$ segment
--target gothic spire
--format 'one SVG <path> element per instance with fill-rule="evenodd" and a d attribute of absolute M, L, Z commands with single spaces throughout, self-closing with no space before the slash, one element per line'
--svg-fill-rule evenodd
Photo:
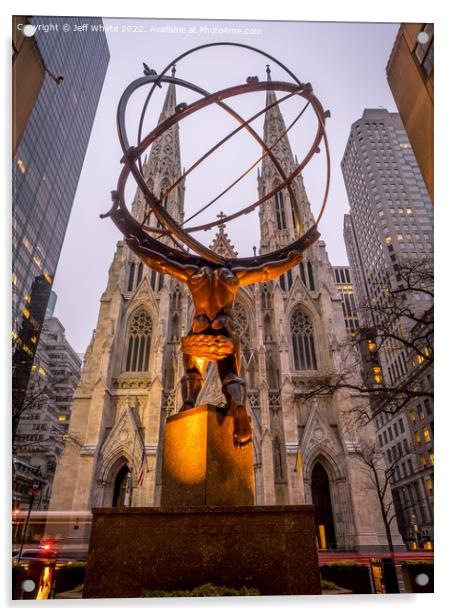
<path fill-rule="evenodd" d="M 266 201 L 260 208 L 261 236 L 261 252 L 265 253 L 269 250 L 285 244 L 296 237 L 295 219 L 292 211 L 292 207 L 287 190 L 283 190 L 274 197 L 271 203 Z M 295 158 L 286 132 L 287 128 L 279 104 L 275 104 L 280 97 L 274 90 L 267 90 L 265 106 L 274 105 L 265 112 L 263 131 L 263 140 L 269 148 L 276 142 L 278 143 L 270 150 L 280 164 L 287 177 L 296 167 Z M 261 171 L 258 177 L 258 188 L 260 197 L 271 192 L 275 186 L 282 181 L 281 175 L 268 155 L 262 161 Z M 305 227 L 308 221 L 312 220 L 312 215 L 304 187 L 303 179 L 300 174 L 292 184 L 299 210 Z M 272 82 L 270 65 L 266 65 L 267 82 Z M 293 97 L 303 103 L 302 98 Z"/>
<path fill-rule="evenodd" d="M 264 126 L 264 141 L 267 146 L 271 146 L 286 130 L 286 126 L 278 103 L 265 113 Z M 286 134 L 272 151 L 286 170 L 285 164 L 294 162 L 293 156 L 288 137 Z M 267 90 L 265 107 L 267 107 L 276 102 L 277 98 L 275 91 Z M 266 64 L 267 81 L 272 81 L 271 74 L 270 65 Z M 263 172 L 266 164 L 273 166 L 267 156 L 263 163 Z"/>
<path fill-rule="evenodd" d="M 182 175 L 180 150 L 179 127 L 177 122 L 153 143 L 144 171 L 146 180 L 154 193 L 158 198 L 162 197 L 165 206 L 173 217 L 181 221 L 183 220 L 184 182 L 182 182 L 165 198 L 165 191 Z M 158 122 L 160 124 L 175 113 L 177 103 L 176 94 L 176 87 L 174 83 L 169 83 Z M 171 77 L 175 77 L 176 67 L 172 66 Z"/>
<path fill-rule="evenodd" d="M 167 118 L 174 114 L 176 106 L 176 91 L 174 83 L 170 83 L 166 94 L 162 110 L 159 119 L 159 124 Z M 176 72 L 176 68 L 174 64 L 171 70 L 172 77 L 174 77 Z"/>

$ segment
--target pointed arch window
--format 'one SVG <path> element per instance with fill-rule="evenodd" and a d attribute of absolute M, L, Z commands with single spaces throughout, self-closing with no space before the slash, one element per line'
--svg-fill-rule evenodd
<path fill-rule="evenodd" d="M 129 274 L 127 290 L 129 292 L 133 290 L 133 286 L 135 271 L 135 264 L 136 263 L 132 262 L 129 267 Z"/>
<path fill-rule="evenodd" d="M 267 283 L 263 283 L 262 288 L 262 308 L 264 309 L 271 308 L 271 302 L 270 295 L 269 286 Z"/>
<path fill-rule="evenodd" d="M 307 286 L 306 282 L 306 278 L 304 264 L 305 263 L 301 262 L 299 264 L 299 268 L 301 279 L 305 286 Z"/>
<path fill-rule="evenodd" d="M 284 207 L 284 201 L 282 192 L 278 192 L 275 196 L 275 209 L 277 225 L 278 229 L 282 230 L 287 228 Z"/>
<path fill-rule="evenodd" d="M 156 290 L 156 278 L 158 275 L 156 271 L 152 269 L 151 271 L 150 280 L 151 289 Z"/>
<path fill-rule="evenodd" d="M 149 361 L 151 344 L 152 328 L 152 320 L 148 313 L 144 310 L 140 310 L 133 315 L 129 326 L 127 348 L 126 372 L 146 372 L 149 368 Z"/>
<path fill-rule="evenodd" d="M 162 182 L 161 186 L 161 190 L 160 199 L 162 207 L 166 210 L 168 209 L 169 195 L 166 195 L 166 194 L 170 187 L 170 183 L 168 179 L 166 177 Z"/>
<path fill-rule="evenodd" d="M 288 270 L 286 273 L 281 275 L 280 278 L 280 285 L 282 290 L 286 291 L 290 291 L 291 288 L 293 283 L 293 278 L 292 271 Z"/>
<path fill-rule="evenodd" d="M 290 330 L 292 334 L 292 340 L 295 370 L 317 370 L 317 365 L 314 341 L 314 334 L 312 322 L 309 316 L 298 307 L 292 314 L 290 321 Z"/>
<path fill-rule="evenodd" d="M 143 264 L 141 261 L 138 266 L 137 274 L 136 285 L 137 286 L 139 285 L 142 278 L 143 268 Z"/>
<path fill-rule="evenodd" d="M 150 284 L 151 288 L 155 291 L 159 291 L 162 289 L 164 281 L 164 275 L 162 274 L 157 273 L 155 270 L 151 270 L 150 280 Z"/>
<path fill-rule="evenodd" d="M 311 291 L 315 291 L 315 285 L 313 269 L 311 261 L 308 261 L 307 264 L 308 277 L 309 283 L 309 287 Z"/>
<path fill-rule="evenodd" d="M 274 472 L 274 478 L 276 482 L 284 481 L 283 465 L 281 444 L 278 436 L 276 436 L 273 442 L 273 450 Z"/>

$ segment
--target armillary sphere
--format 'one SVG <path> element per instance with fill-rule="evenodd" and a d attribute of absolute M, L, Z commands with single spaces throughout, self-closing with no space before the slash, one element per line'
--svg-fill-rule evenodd
<path fill-rule="evenodd" d="M 113 205 L 109 212 L 101 217 L 110 216 L 126 237 L 133 235 L 144 245 L 182 263 L 199 266 L 215 264 L 230 267 L 249 267 L 277 260 L 297 249 L 301 244 L 304 237 L 317 235 L 317 226 L 326 206 L 330 180 L 330 160 L 325 125 L 329 112 L 324 110 L 310 83 L 303 83 L 285 66 L 275 58 L 263 51 L 244 44 L 228 42 L 218 42 L 195 47 L 173 59 L 160 74 L 145 65 L 145 76 L 131 82 L 122 95 L 117 110 L 117 128 L 123 155 L 121 161 L 123 167 L 118 180 L 117 189 L 112 192 Z M 158 138 L 177 123 L 208 106 L 214 104 L 220 107 L 237 121 L 238 126 L 202 156 L 173 183 L 165 193 L 158 198 L 148 186 L 144 177 L 141 158 Z M 269 200 L 282 189 L 287 189 L 295 219 L 298 239 L 281 249 L 262 255 L 233 259 L 220 256 L 193 237 L 191 233 L 212 228 L 251 212 L 261 204 Z M 246 130 L 262 148 L 263 154 L 258 160 L 224 191 L 180 225 L 163 206 L 164 200 L 184 178 L 229 139 L 242 130 Z M 245 83 L 233 86 L 211 93 L 193 83 L 175 77 L 174 67 L 169 76 L 168 71 L 185 57 L 207 48 L 220 46 L 243 48 L 263 56 L 283 69 L 292 81 L 261 81 L 256 77 L 248 77 Z M 257 200 L 235 212 L 201 225 L 187 227 L 187 222 L 206 209 L 236 184 L 266 156 L 271 160 L 280 177 L 279 184 Z M 299 209 L 292 186 L 293 181 L 307 165 L 314 155 L 319 152 L 322 141 L 326 157 L 326 175 L 325 188 L 318 217 L 314 225 L 303 235 Z M 317 130 L 309 150 L 299 164 L 287 175 L 272 151 L 303 114 L 309 105 L 314 112 L 317 120 Z M 143 125 L 146 111 L 155 91 L 163 83 L 173 84 L 199 94 L 200 98 L 189 104 L 181 103 L 176 106 L 174 114 L 164 120 L 143 137 Z M 299 97 L 303 105 L 299 114 L 273 144 L 266 144 L 250 125 L 253 121 L 274 106 L 292 97 Z M 272 91 L 284 93 L 282 97 L 245 119 L 225 102 L 231 97 L 257 91 Z M 136 145 L 131 145 L 126 132 L 125 121 L 127 105 L 133 93 L 139 89 L 151 86 L 142 109 L 139 125 Z M 134 177 L 149 207 L 148 215 L 140 223 L 130 214 L 125 202 L 125 187 L 130 174 Z M 151 212 L 163 228 L 154 228 L 147 224 Z M 171 239 L 171 246 L 158 240 L 163 237 Z"/>

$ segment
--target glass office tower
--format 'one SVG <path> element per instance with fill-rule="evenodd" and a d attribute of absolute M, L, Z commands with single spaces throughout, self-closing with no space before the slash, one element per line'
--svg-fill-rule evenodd
<path fill-rule="evenodd" d="M 13 159 L 13 239 L 12 317 L 13 355 L 13 407 L 15 412 L 23 403 L 34 355 L 38 341 L 75 194 L 110 57 L 106 36 L 99 28 L 103 24 L 101 18 L 38 17 L 29 17 L 29 22 L 38 27 L 35 38 L 46 71 L 44 81 Z M 89 26 L 87 31 L 74 31 L 73 26 L 84 22 Z M 13 108 L 21 103 L 16 96 L 13 100 Z"/>

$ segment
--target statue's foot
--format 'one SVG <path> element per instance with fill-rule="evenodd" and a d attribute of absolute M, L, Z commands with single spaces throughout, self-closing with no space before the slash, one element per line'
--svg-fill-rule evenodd
<path fill-rule="evenodd" d="M 233 437 L 234 445 L 241 447 L 244 446 L 252 440 L 251 422 L 249 417 L 244 406 L 239 406 L 234 410 L 233 431 Z"/>

